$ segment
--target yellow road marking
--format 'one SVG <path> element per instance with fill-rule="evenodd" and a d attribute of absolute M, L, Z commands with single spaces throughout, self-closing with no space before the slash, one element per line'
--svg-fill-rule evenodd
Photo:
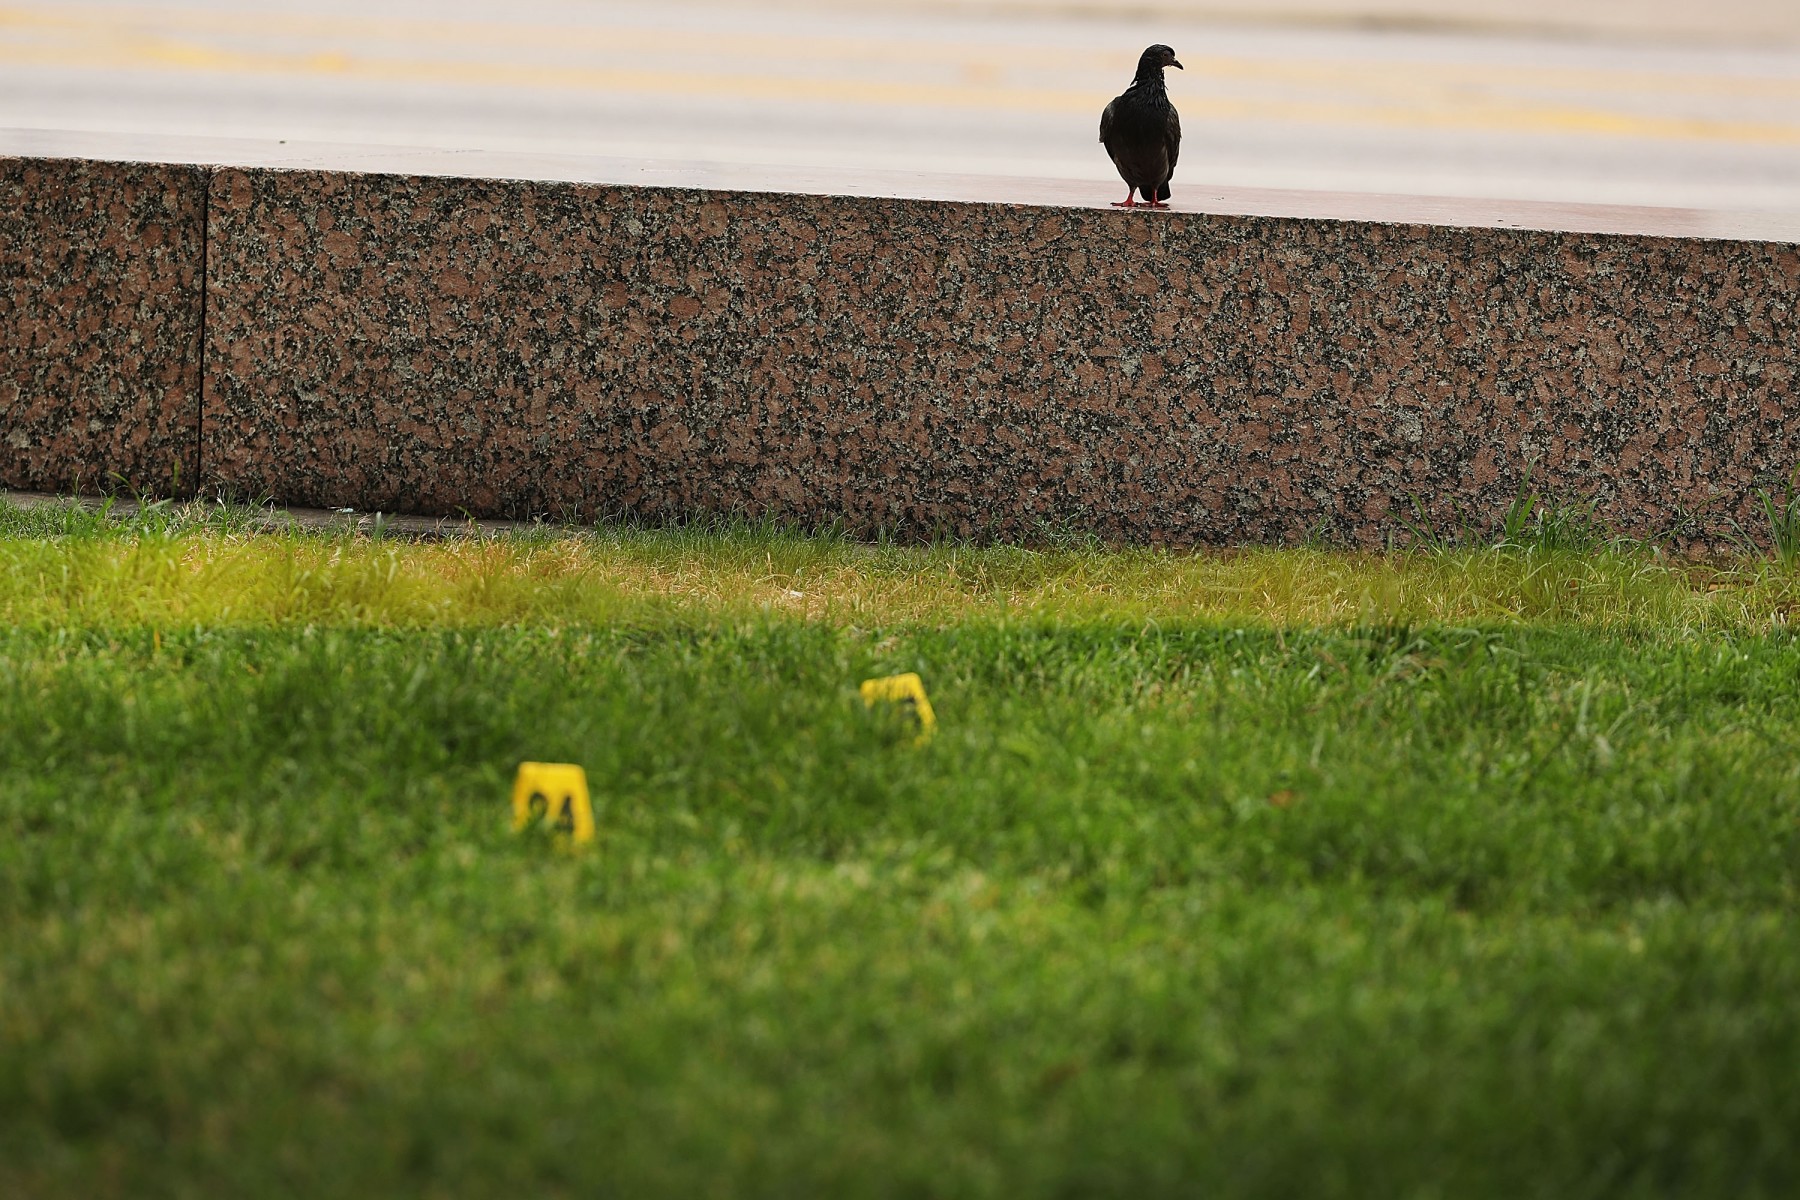
<path fill-rule="evenodd" d="M 1006 61 L 996 63 L 997 46 L 852 37 L 610 27 L 594 28 L 375 17 L 361 18 L 282 13 L 242 13 L 157 7 L 97 8 L 60 3 L 53 9 L 0 4 L 0 27 L 8 25 L 111 35 L 156 27 L 176 32 L 457 44 L 487 48 L 505 45 L 555 50 L 671 52 L 736 57 L 786 57 L 824 63 L 851 57 L 864 62 L 938 63 L 979 75 L 1019 62 L 1037 71 L 1067 65 L 1109 70 L 1128 69 L 1136 53 L 1023 44 L 1005 47 Z M 1212 57 L 1199 59 L 1196 71 L 1240 78 L 1391 88 L 1417 80 L 1430 86 L 1525 87 L 1721 95 L 1747 98 L 1800 99 L 1800 79 L 1592 68 L 1581 69 L 1493 64 L 1282 62 Z"/>
<path fill-rule="evenodd" d="M 166 41 L 146 41 L 111 49 L 0 46 L 0 63 L 116 70 L 161 67 L 224 73 L 346 77 L 375 82 L 403 82 L 840 103 L 1077 113 L 1090 115 L 1097 102 L 1091 93 L 1051 90 L 641 70 L 399 60 L 324 53 L 285 55 L 255 54 Z M 1265 120 L 1318 124 L 1573 134 L 1800 146 L 1800 126 L 1641 115 L 1593 109 L 1493 104 L 1446 109 L 1249 99 L 1184 97 L 1180 105 L 1189 123 L 1210 119 Z"/>
<path fill-rule="evenodd" d="M 470 24 L 441 26 L 423 22 L 249 17 L 242 14 L 190 14 L 128 10 L 104 20 L 16 7 L 0 7 L 0 29 L 9 26 L 100 36 L 61 42 L 0 40 L 0 62 L 106 70 L 154 68 L 224 73 L 351 77 L 361 80 L 899 106 L 916 106 L 1089 114 L 1105 98 L 1092 92 L 1013 86 L 975 71 L 987 60 L 964 61 L 963 84 L 714 72 L 416 59 L 354 54 L 335 48 L 304 53 L 253 52 L 143 35 L 144 24 L 189 24 L 213 31 L 359 34 L 407 41 L 467 37 L 543 46 L 530 31 Z M 1207 79 L 1353 84 L 1365 92 L 1385 93 L 1386 103 L 1183 95 L 1178 102 L 1190 122 L 1210 119 L 1267 120 L 1317 124 L 1569 134 L 1776 145 L 1800 145 L 1800 125 L 1621 112 L 1595 107 L 1500 101 L 1424 83 L 1430 104 L 1392 104 L 1395 95 L 1417 95 L 1425 73 L 1397 73 L 1392 67 L 1295 65 L 1212 58 L 1196 61 L 1191 87 L 1205 88 Z M 639 48 L 702 54 L 696 35 L 613 31 L 590 35 L 615 52 L 621 39 Z M 820 61 L 838 62 L 858 46 L 886 53 L 904 44 L 822 39 L 763 38 L 770 47 L 834 50 Z M 726 40 L 740 48 L 751 39 L 730 35 Z"/>

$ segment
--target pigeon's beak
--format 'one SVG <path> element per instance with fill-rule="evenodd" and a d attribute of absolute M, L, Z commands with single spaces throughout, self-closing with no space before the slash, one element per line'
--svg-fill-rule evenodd
<path fill-rule="evenodd" d="M 1178 69 L 1185 69 L 1179 61 L 1172 59 L 1170 63 L 1173 66 Z"/>

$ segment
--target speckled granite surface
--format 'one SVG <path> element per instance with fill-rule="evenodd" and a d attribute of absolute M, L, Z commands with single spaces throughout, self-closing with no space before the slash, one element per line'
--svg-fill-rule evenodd
<path fill-rule="evenodd" d="M 205 473 L 211 484 L 300 504 L 500 516 L 680 515 L 734 509 L 904 533 L 1015 536 L 1071 526 L 1134 543 L 1288 542 L 1318 528 L 1368 543 L 1400 530 L 1416 495 L 1435 522 L 1497 521 L 1528 461 L 1541 488 L 1567 499 L 1591 498 L 1617 528 L 1716 537 L 1800 457 L 1800 249 L 1790 245 L 1258 218 L 224 169 L 213 182 Z"/>
<path fill-rule="evenodd" d="M 32 489 L 101 491 L 119 487 L 159 494 L 192 487 L 197 468 L 205 170 L 196 167 L 0 157 L 0 486 Z"/>

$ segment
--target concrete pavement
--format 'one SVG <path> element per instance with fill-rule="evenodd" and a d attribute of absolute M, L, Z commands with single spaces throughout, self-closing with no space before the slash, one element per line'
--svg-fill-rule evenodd
<path fill-rule="evenodd" d="M 832 6 L 877 10 L 906 7 L 921 11 L 1015 13 L 1030 17 L 1046 14 L 1101 16 L 1128 11 L 1150 17 L 1191 21 L 1327 26 L 1395 30 L 1432 30 L 1610 40 L 1757 45 L 1800 42 L 1800 5 L 1790 0 L 1573 0 L 1129 0 L 1125 3 L 1107 3 L 1102 0 L 832 0 Z M 731 0 L 746 7 L 761 7 L 765 0 Z"/>
<path fill-rule="evenodd" d="M 1737 44 L 1436 30 L 1202 21 L 1227 7 L 1193 0 L 1132 0 L 1133 16 L 997 13 L 935 0 L 897 7 L 858 0 L 829 9 L 670 0 L 653 7 L 613 0 L 285 0 L 0 0 L 0 128 L 239 137 L 836 170 L 920 171 L 1084 181 L 1105 192 L 1117 183 L 1093 133 L 1099 107 L 1127 81 L 1136 52 L 1151 40 L 1175 44 L 1189 70 L 1170 75 L 1188 138 L 1175 188 L 1212 187 L 1279 188 L 1800 212 L 1800 48 L 1763 39 Z M 1271 18 L 1327 9 L 1370 16 L 1420 0 L 1282 0 L 1254 7 Z M 1746 38 L 1763 19 L 1792 21 L 1770 0 L 1721 0 L 1706 11 L 1741 15 Z M 1520 0 L 1514 12 L 1590 11 L 1595 31 L 1626 5 Z M 1440 15 L 1498 10 L 1475 0 L 1432 0 Z M 1645 0 L 1643 14 L 1678 12 L 1669 0 Z"/>

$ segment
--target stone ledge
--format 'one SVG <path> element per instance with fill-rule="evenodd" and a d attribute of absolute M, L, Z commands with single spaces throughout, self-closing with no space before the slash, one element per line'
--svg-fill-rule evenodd
<path fill-rule="evenodd" d="M 1800 249 L 1788 244 L 1292 219 L 316 172 L 224 169 L 215 176 L 205 460 L 209 482 L 302 504 L 588 520 L 614 510 L 657 519 L 740 507 L 802 523 L 842 521 L 853 530 L 1011 538 L 1071 526 L 1123 541 L 1194 545 L 1290 541 L 1318 528 L 1363 543 L 1393 535 L 1417 496 L 1433 522 L 1496 521 L 1530 462 L 1539 487 L 1564 498 L 1590 498 L 1614 528 L 1720 539 L 1751 518 L 1752 489 L 1785 473 L 1800 454 L 1800 415 L 1790 403 L 1799 355 Z"/>
<path fill-rule="evenodd" d="M 192 486 L 197 476 L 200 405 L 201 288 L 206 170 L 191 166 L 0 157 L 0 486 L 59 490 L 112 485 L 153 492 Z"/>
<path fill-rule="evenodd" d="M 0 129 L 0 156 L 296 170 L 337 173 L 609 185 L 799 195 L 900 199 L 1109 211 L 1118 182 L 1098 151 L 1092 180 L 1042 179 L 772 165 L 630 159 L 514 152 L 59 131 Z M 1475 198 L 1243 188 L 1207 184 L 1196 166 L 1184 165 L 1175 204 L 1177 213 L 1342 220 L 1378 224 L 1423 225 L 1800 243 L 1800 211 L 1696 209 Z M 1162 219 L 1163 214 L 1140 213 L 1145 219 Z"/>
<path fill-rule="evenodd" d="M 208 489 L 326 508 L 586 520 L 618 512 L 658 520 L 733 510 L 902 534 L 1018 537 L 1073 527 L 1121 541 L 1184 545 L 1290 541 L 1316 530 L 1368 544 L 1404 531 L 1400 518 L 1483 525 L 1498 520 L 1528 466 L 1543 492 L 1588 500 L 1613 528 L 1716 543 L 1755 523 L 1754 488 L 1777 483 L 1800 457 L 1794 382 L 1800 355 L 1800 248 L 1788 241 L 1684 237 L 1695 216 L 1649 210 L 1532 210 L 1630 232 L 1402 220 L 1384 197 L 1316 198 L 1319 207 L 1363 205 L 1382 219 L 1198 212 L 1122 213 L 1093 202 L 1002 204 L 939 199 L 298 169 L 221 165 L 210 176 L 202 481 Z M 12 357 L 9 378 L 52 361 Z"/>

